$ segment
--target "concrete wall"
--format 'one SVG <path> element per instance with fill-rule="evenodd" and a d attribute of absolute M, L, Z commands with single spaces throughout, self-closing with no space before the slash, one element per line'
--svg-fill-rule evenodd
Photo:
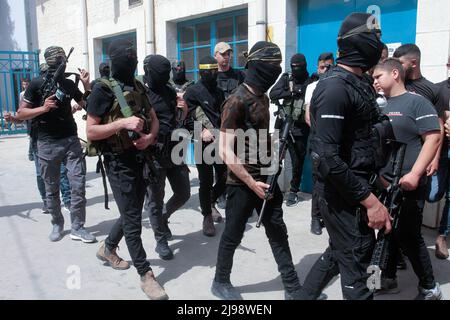
<path fill-rule="evenodd" d="M 449 0 L 418 0 L 417 28 L 416 43 L 421 49 L 422 55 L 422 72 L 431 82 L 440 82 L 447 78 L 447 70 L 446 65 L 450 51 L 450 4 Z"/>

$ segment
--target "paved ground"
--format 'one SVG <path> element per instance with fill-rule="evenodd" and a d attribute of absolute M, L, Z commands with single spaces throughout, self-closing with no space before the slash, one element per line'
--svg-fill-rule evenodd
<path fill-rule="evenodd" d="M 60 242 L 52 243 L 47 239 L 51 229 L 50 217 L 41 213 L 41 204 L 35 181 L 34 164 L 27 160 L 28 139 L 24 136 L 0 137 L 0 223 L 1 245 L 0 266 L 2 273 L 0 280 L 0 299 L 147 299 L 138 287 L 139 280 L 134 268 L 124 271 L 116 271 L 103 265 L 95 256 L 99 244 L 85 244 L 71 240 L 67 234 L 69 230 L 69 216 L 66 211 L 66 235 Z M 197 174 L 195 168 L 191 170 L 192 197 L 185 207 L 173 215 L 170 225 L 175 238 L 169 243 L 175 253 L 175 260 L 162 262 L 154 251 L 155 242 L 147 217 L 144 217 L 143 239 L 148 258 L 159 280 L 164 286 L 171 299 L 206 300 L 215 298 L 209 290 L 213 276 L 219 239 L 224 225 L 217 224 L 218 235 L 212 239 L 203 236 L 201 230 L 202 217 L 199 211 Z M 276 300 L 284 297 L 280 278 L 263 230 L 256 229 L 254 218 L 248 225 L 244 240 L 235 255 L 232 280 L 245 299 Z M 285 208 L 285 220 L 288 227 L 292 253 L 297 270 L 302 280 L 314 262 L 327 245 L 328 235 L 316 236 L 309 232 L 310 195 L 304 194 L 305 200 L 293 208 Z M 87 190 L 87 228 L 97 236 L 98 240 L 104 239 L 119 213 L 110 194 L 110 211 L 104 210 L 101 177 L 95 173 L 95 159 L 88 159 Z M 435 230 L 424 228 L 423 230 L 432 260 L 436 278 L 441 284 L 446 297 L 450 297 L 450 260 L 437 260 L 434 256 Z M 385 299 L 412 299 L 416 294 L 417 281 L 409 265 L 408 270 L 399 272 L 399 280 L 402 290 L 400 294 L 381 297 Z M 342 300 L 340 282 L 337 277 L 325 291 L 331 299 Z M 124 259 L 131 260 L 123 242 L 119 253 Z"/>

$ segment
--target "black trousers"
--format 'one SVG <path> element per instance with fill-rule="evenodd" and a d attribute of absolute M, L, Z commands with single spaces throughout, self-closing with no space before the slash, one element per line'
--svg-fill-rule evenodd
<path fill-rule="evenodd" d="M 394 240 L 389 249 L 389 257 L 386 275 L 389 278 L 396 278 L 397 266 L 398 245 L 411 263 L 413 269 L 419 280 L 419 285 L 426 289 L 431 289 L 436 286 L 431 262 L 429 254 L 421 232 L 423 216 L 423 211 L 425 200 L 425 187 L 419 187 L 417 190 L 403 193 L 403 199 L 397 229 L 393 232 Z"/>
<path fill-rule="evenodd" d="M 198 172 L 200 184 L 199 189 L 199 197 L 201 210 L 203 216 L 211 215 L 211 205 L 217 201 L 217 199 L 226 191 L 227 168 L 225 164 L 203 164 L 196 164 Z M 216 173 L 216 182 L 214 185 L 214 170 Z"/>
<path fill-rule="evenodd" d="M 312 192 L 311 211 L 311 218 L 312 220 L 317 219 L 322 219 L 319 206 L 319 201 L 318 201 L 320 193 L 315 186 L 316 184 L 316 179 L 317 179 L 313 173 L 313 188 Z"/>
<path fill-rule="evenodd" d="M 166 168 L 162 167 L 156 160 L 154 163 L 159 175 L 158 182 L 149 184 L 147 188 L 147 193 L 145 205 L 145 212 L 147 212 L 149 216 L 151 225 L 154 232 L 155 239 L 159 241 L 163 240 L 164 234 L 164 230 L 162 226 L 162 218 L 163 214 L 167 215 L 167 218 L 184 205 L 190 199 L 190 192 L 189 169 L 185 164 Z M 165 191 L 166 179 L 168 180 L 173 192 L 172 197 L 167 201 L 165 213 L 163 212 Z"/>
<path fill-rule="evenodd" d="M 263 201 L 251 190 L 247 186 L 241 185 L 236 186 L 228 185 L 227 192 L 226 215 L 225 228 L 223 232 L 219 246 L 215 276 L 215 281 L 223 283 L 230 283 L 230 278 L 233 262 L 233 257 L 236 249 L 242 240 L 247 221 L 251 216 L 255 208 L 259 215 Z M 296 270 L 293 264 L 288 239 L 287 229 L 283 219 L 282 203 L 283 197 L 278 185 L 274 197 L 269 203 L 262 221 L 271 249 L 279 270 L 285 290 L 291 292 L 299 289 L 300 285 Z"/>
<path fill-rule="evenodd" d="M 116 202 L 120 213 L 120 217 L 113 226 L 105 242 L 107 248 L 111 250 L 116 247 L 124 236 L 128 248 L 133 264 L 141 276 L 151 270 L 150 264 L 146 259 L 146 253 L 143 246 L 141 237 L 142 225 L 142 211 L 146 187 L 146 182 L 144 179 L 144 163 L 137 160 L 137 153 L 132 151 L 128 151 L 120 156 L 110 155 L 105 155 L 104 160 L 105 168 L 110 184 Z"/>
<path fill-rule="evenodd" d="M 290 191 L 297 194 L 300 190 L 300 185 L 303 172 L 303 167 L 306 154 L 308 138 L 308 135 L 305 136 L 294 136 L 294 141 L 288 144 L 288 148 L 290 155 L 292 163 L 292 173 L 291 186 Z"/>
<path fill-rule="evenodd" d="M 316 262 L 311 269 L 305 280 L 302 290 L 305 299 L 316 299 L 325 287 L 333 277 L 339 274 L 341 275 L 341 283 L 344 299 L 353 300 L 358 300 L 373 299 L 373 295 L 367 286 L 367 280 L 369 276 L 367 269 L 370 263 L 375 241 L 374 230 L 367 226 L 367 215 L 364 209 L 359 206 L 351 206 L 341 199 L 336 195 L 326 197 L 322 194 L 319 195 L 318 201 L 321 214 L 330 237 L 330 245 L 322 255 Z"/>

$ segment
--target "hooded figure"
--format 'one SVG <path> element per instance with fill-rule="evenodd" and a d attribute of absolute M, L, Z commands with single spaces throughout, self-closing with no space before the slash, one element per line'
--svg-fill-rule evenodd
<path fill-rule="evenodd" d="M 203 84 L 209 91 L 213 91 L 217 86 L 218 66 L 217 62 L 214 58 L 210 56 L 205 56 L 207 57 L 203 57 L 200 61 L 199 67 L 199 71 L 201 79 L 200 80 Z"/>
<path fill-rule="evenodd" d="M 337 60 L 337 63 L 353 67 L 360 67 L 365 72 L 369 70 L 379 62 L 383 47 L 383 45 L 375 32 L 379 29 L 377 20 L 373 15 L 365 13 L 351 13 L 344 21 L 341 26 L 338 37 L 339 56 Z"/>
<path fill-rule="evenodd" d="M 144 63 L 144 69 L 145 73 L 144 80 L 149 87 L 156 92 L 159 92 L 163 89 L 170 79 L 171 64 L 169 60 L 163 56 L 159 55 L 150 55 L 145 58 Z"/>
<path fill-rule="evenodd" d="M 100 77 L 109 78 L 110 76 L 110 67 L 108 63 L 106 63 L 104 62 L 100 64 L 99 69 Z"/>
<path fill-rule="evenodd" d="M 217 85 L 218 65 L 215 59 L 209 55 L 201 59 L 199 65 L 200 80 L 195 84 L 188 87 L 184 96 L 185 101 L 188 105 L 190 114 L 198 118 L 195 120 L 200 121 L 199 117 L 196 113 L 198 108 L 201 108 L 201 110 L 214 128 L 220 128 L 220 116 L 221 112 L 220 108 L 224 100 L 224 94 L 221 89 Z M 193 123 L 188 122 L 187 125 L 188 129 L 193 130 Z"/>
<path fill-rule="evenodd" d="M 109 54 L 111 61 L 111 76 L 116 79 L 125 84 L 129 85 L 133 85 L 134 81 L 134 76 L 138 62 L 137 58 L 137 54 L 131 42 L 126 40 L 116 40 L 111 43 L 109 50 Z"/>
<path fill-rule="evenodd" d="M 299 53 L 292 56 L 290 64 L 291 65 L 292 75 L 294 80 L 296 84 L 302 84 L 309 78 L 309 74 L 307 70 L 307 64 L 306 59 L 304 55 L 300 53 Z"/>
<path fill-rule="evenodd" d="M 265 41 L 258 41 L 251 49 L 247 57 L 247 62 L 246 67 L 247 69 L 245 81 L 243 82 L 259 90 L 260 92 L 265 93 L 276 81 L 282 70 L 281 66 L 282 56 L 280 49 L 276 44 Z"/>
<path fill-rule="evenodd" d="M 172 63 L 172 76 L 173 82 L 177 85 L 182 85 L 187 82 L 186 76 L 185 73 L 186 71 L 185 66 L 185 62 L 180 60 L 177 60 Z"/>

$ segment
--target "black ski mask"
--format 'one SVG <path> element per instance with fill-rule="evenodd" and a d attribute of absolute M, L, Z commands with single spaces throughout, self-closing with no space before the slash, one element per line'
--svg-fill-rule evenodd
<path fill-rule="evenodd" d="M 110 78 L 110 65 L 104 62 L 100 64 L 99 69 L 100 77 Z"/>
<path fill-rule="evenodd" d="M 170 79 L 171 64 L 169 60 L 163 56 L 159 55 L 150 55 L 145 58 L 144 63 L 145 81 L 149 87 L 157 91 L 162 89 L 166 85 Z"/>
<path fill-rule="evenodd" d="M 201 79 L 201 82 L 210 90 L 214 90 L 217 86 L 218 66 L 217 62 L 214 58 L 210 56 L 205 56 L 207 57 L 203 57 L 200 61 L 199 67 L 199 71 Z"/>
<path fill-rule="evenodd" d="M 138 63 L 136 51 L 133 47 L 132 43 L 126 40 L 116 40 L 111 43 L 109 50 L 109 54 L 111 61 L 111 73 L 112 77 L 128 85 L 132 85 L 134 82 L 134 77 L 136 69 Z"/>
<path fill-rule="evenodd" d="M 257 88 L 260 92 L 265 93 L 276 81 L 281 73 L 282 69 L 280 65 L 282 60 L 282 55 L 280 49 L 276 44 L 264 41 L 259 41 L 251 49 L 247 57 L 247 62 L 246 66 L 247 70 L 246 74 L 245 83 L 253 87 Z"/>
<path fill-rule="evenodd" d="M 186 82 L 187 82 L 185 74 L 185 63 L 186 62 L 177 60 L 172 63 L 172 78 L 174 83 L 178 85 L 182 85 Z"/>
<path fill-rule="evenodd" d="M 376 18 L 372 15 L 365 13 L 352 13 L 344 20 L 341 26 L 338 37 L 339 56 L 337 60 L 337 63 L 353 67 L 360 67 L 365 72 L 369 70 L 379 62 L 381 55 L 383 46 L 376 33 L 379 29 Z"/>
<path fill-rule="evenodd" d="M 307 64 L 305 56 L 303 54 L 299 53 L 300 54 L 295 54 L 291 59 L 291 67 L 292 73 L 294 80 L 297 84 L 301 84 L 305 82 L 308 78 L 309 74 L 307 70 Z"/>

